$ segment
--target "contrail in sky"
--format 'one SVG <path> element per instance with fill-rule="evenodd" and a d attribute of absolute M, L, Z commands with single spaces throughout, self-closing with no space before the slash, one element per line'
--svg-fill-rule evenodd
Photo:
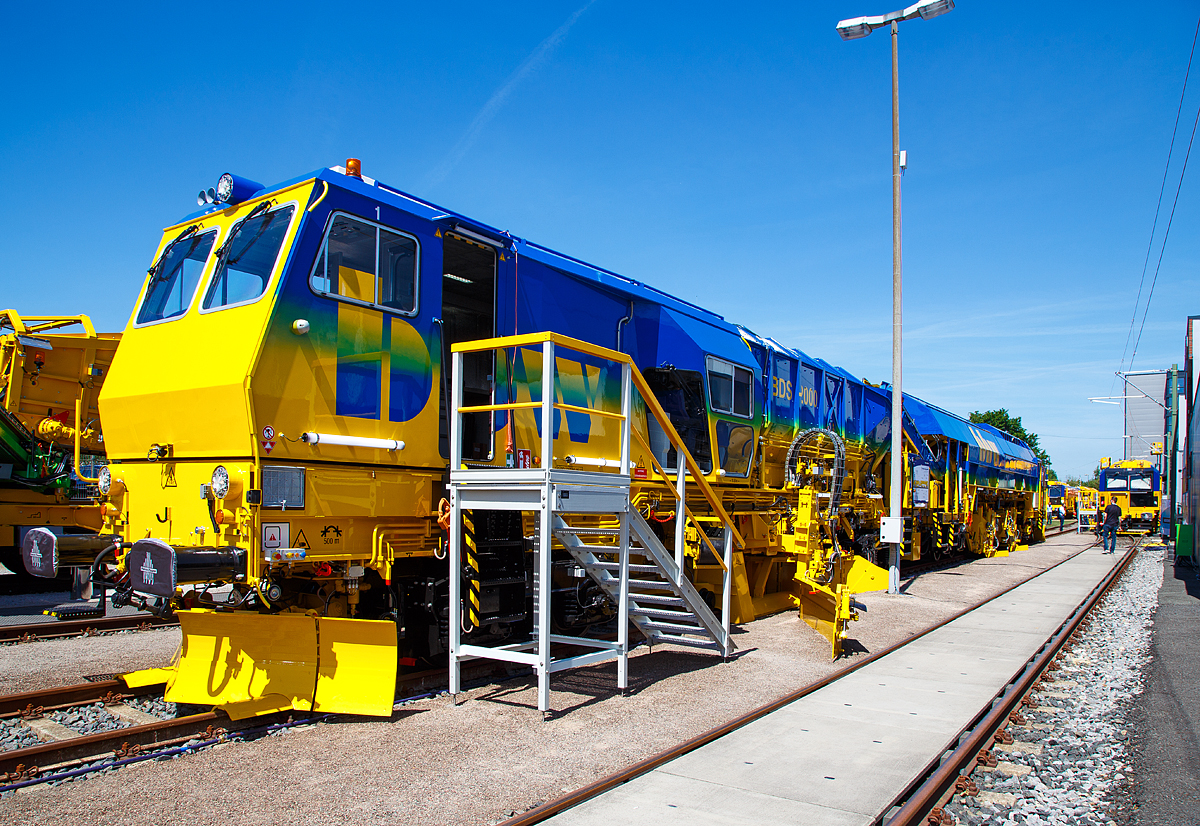
<path fill-rule="evenodd" d="M 561 42 L 578 19 L 596 0 L 589 0 L 576 11 L 556 30 L 538 45 L 489 99 L 475 117 L 464 134 L 441 162 L 427 176 L 426 185 L 432 187 L 443 181 L 471 148 L 484 128 L 496 115 L 518 84 L 535 71 Z"/>

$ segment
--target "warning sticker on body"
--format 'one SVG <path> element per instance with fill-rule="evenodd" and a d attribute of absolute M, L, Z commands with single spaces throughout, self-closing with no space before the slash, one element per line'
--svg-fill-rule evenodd
<path fill-rule="evenodd" d="M 262 545 L 265 550 L 277 549 L 290 547 L 290 523 L 262 523 Z"/>

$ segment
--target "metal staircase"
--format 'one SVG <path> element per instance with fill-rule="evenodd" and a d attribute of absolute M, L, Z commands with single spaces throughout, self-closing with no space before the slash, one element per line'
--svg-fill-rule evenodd
<path fill-rule="evenodd" d="M 718 651 L 727 658 L 734 648 L 727 625 L 714 613 L 689 581 L 680 574 L 680 569 L 642 516 L 634 510 L 629 513 L 630 541 L 628 554 L 644 558 L 642 563 L 629 562 L 627 583 L 628 619 L 648 641 L 669 643 Z M 581 537 L 620 533 L 611 529 L 573 528 L 560 514 L 553 517 L 554 534 L 584 570 L 615 602 L 619 602 L 621 589 L 620 563 L 600 558 L 618 554 L 620 550 L 610 545 L 588 545 Z"/>
<path fill-rule="evenodd" d="M 733 546 L 742 540 L 679 436 L 627 355 L 549 333 L 453 345 L 451 398 L 449 587 L 451 606 L 463 606 L 463 579 L 464 545 L 461 528 L 464 511 L 491 510 L 532 512 L 538 514 L 533 573 L 534 637 L 528 641 L 495 646 L 473 645 L 463 641 L 463 624 L 451 609 L 449 692 L 456 697 L 461 690 L 460 664 L 471 659 L 487 658 L 532 666 L 538 676 L 538 708 L 549 712 L 549 677 L 554 672 L 616 658 L 618 689 L 628 688 L 629 627 L 634 626 L 648 641 L 708 649 L 728 658 L 734 649 L 730 633 Z M 675 504 L 677 532 L 675 554 L 668 552 L 630 500 L 631 436 L 646 444 L 631 426 L 635 379 L 648 413 L 657 419 L 681 460 L 673 486 L 658 462 L 650 458 Z M 616 605 L 616 641 L 551 633 L 552 556 L 560 546 Z M 530 380 L 530 396 L 541 395 L 541 400 L 470 406 L 462 405 L 463 354 L 505 348 L 541 349 L 541 377 L 552 377 L 550 381 Z M 539 416 L 537 457 L 526 451 L 522 467 L 468 466 L 462 459 L 463 415 L 497 412 L 515 413 L 524 410 Z M 723 527 L 723 554 L 705 534 L 701 535 L 723 572 L 720 618 L 684 574 L 683 526 L 688 518 L 703 532 L 683 497 L 689 470 L 715 515 L 706 519 Z M 621 365 L 621 413 L 557 402 L 556 347 Z M 570 413 L 620 421 L 619 444 L 589 443 L 591 449 L 619 452 L 619 458 L 555 456 L 555 413 Z M 587 653 L 556 657 L 551 653 L 551 644 L 568 644 Z M 564 436 L 557 444 L 579 450 Z"/>

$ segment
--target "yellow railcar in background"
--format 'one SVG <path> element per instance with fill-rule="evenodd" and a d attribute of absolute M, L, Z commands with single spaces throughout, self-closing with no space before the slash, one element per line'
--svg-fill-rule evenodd
<path fill-rule="evenodd" d="M 85 537 L 55 544 L 62 555 L 59 565 L 90 565 L 101 543 L 86 539 L 101 529 L 104 522 L 94 478 L 89 475 L 104 461 L 104 444 L 97 402 L 121 335 L 97 333 L 88 316 L 23 316 L 12 309 L 0 311 L 0 563 L 17 575 L 15 588 L 30 584 L 18 550 L 27 531 L 38 526 L 59 535 Z"/>
<path fill-rule="evenodd" d="M 1146 460 L 1125 460 L 1114 462 L 1106 458 L 1101 460 L 1099 487 L 1099 507 L 1102 511 L 1108 504 L 1115 502 L 1122 510 L 1120 533 L 1131 534 L 1150 534 L 1160 531 L 1161 509 L 1161 480 L 1159 468 L 1154 462 Z"/>

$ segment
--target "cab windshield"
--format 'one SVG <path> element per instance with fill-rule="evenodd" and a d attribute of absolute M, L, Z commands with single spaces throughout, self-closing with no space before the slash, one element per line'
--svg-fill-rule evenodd
<path fill-rule="evenodd" d="M 142 324 L 180 316 L 187 311 L 216 237 L 216 231 L 181 237 L 170 244 L 151 272 L 150 281 L 137 317 L 137 323 Z"/>
<path fill-rule="evenodd" d="M 261 212 L 257 209 L 247 218 L 237 224 L 218 252 L 219 264 L 204 299 L 203 309 L 212 309 L 251 301 L 262 295 L 268 283 L 294 211 L 294 206 L 290 205 L 277 210 Z"/>
<path fill-rule="evenodd" d="M 1151 469 L 1137 470 L 1114 470 L 1110 469 L 1105 472 L 1105 491 L 1151 491 L 1153 487 L 1153 475 Z"/>

